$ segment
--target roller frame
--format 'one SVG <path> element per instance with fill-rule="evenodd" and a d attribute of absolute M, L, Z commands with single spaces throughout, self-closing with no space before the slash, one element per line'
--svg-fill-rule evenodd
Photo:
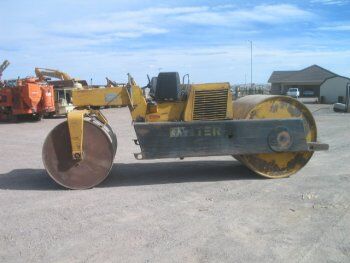
<path fill-rule="evenodd" d="M 311 144 L 307 143 L 302 119 L 292 119 L 239 120 L 213 121 L 179 122 L 147 123 L 135 123 L 134 126 L 138 140 L 134 143 L 140 145 L 141 153 L 135 154 L 135 159 L 182 158 L 187 157 L 216 156 L 269 153 L 290 152 L 302 152 L 313 151 L 326 146 L 314 142 Z M 286 133 L 290 135 L 290 144 L 285 147 L 276 144 L 276 138 L 281 133 Z"/>
<path fill-rule="evenodd" d="M 305 132 L 302 120 L 295 118 L 293 119 L 245 120 L 208 121 L 186 122 L 169 122 L 149 123 L 137 122 L 133 124 L 137 135 L 137 144 L 139 144 L 142 152 L 134 155 L 138 159 L 179 158 L 188 157 L 213 156 L 251 154 L 282 152 L 294 152 L 324 150 L 329 146 L 318 142 L 307 143 L 305 139 Z M 104 124 L 108 123 L 106 119 L 100 111 L 92 110 L 76 110 L 68 114 L 68 124 L 72 149 L 72 159 L 81 161 L 84 157 L 83 152 L 83 122 L 85 117 L 90 116 L 94 116 Z M 278 133 L 281 131 L 290 135 L 291 144 L 287 147 L 274 146 L 273 142 Z"/>
<path fill-rule="evenodd" d="M 71 144 L 72 154 L 72 158 L 75 160 L 81 160 L 84 158 L 83 153 L 83 138 L 84 130 L 83 132 L 84 122 L 84 118 L 90 116 L 95 116 L 100 122 L 104 124 L 108 124 L 107 120 L 101 112 L 97 110 L 90 110 L 87 109 L 83 110 L 75 110 L 68 113 L 67 118 L 69 130 Z"/>

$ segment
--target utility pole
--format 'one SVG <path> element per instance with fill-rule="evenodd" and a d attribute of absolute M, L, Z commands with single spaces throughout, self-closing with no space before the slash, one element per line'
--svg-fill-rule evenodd
<path fill-rule="evenodd" d="M 251 56 L 251 83 L 250 87 L 252 90 L 253 84 L 253 43 L 250 39 L 249 43 L 250 41 Z"/>

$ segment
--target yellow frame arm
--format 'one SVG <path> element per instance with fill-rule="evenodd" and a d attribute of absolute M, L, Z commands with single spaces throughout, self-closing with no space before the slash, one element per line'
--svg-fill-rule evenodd
<path fill-rule="evenodd" d="M 67 118 L 70 137 L 72 153 L 72 158 L 75 160 L 82 160 L 83 158 L 83 146 L 84 122 L 84 118 L 89 116 L 93 116 L 103 123 L 104 124 L 108 124 L 107 120 L 101 112 L 97 110 L 91 110 L 86 109 L 82 110 L 76 110 L 69 112 Z"/>

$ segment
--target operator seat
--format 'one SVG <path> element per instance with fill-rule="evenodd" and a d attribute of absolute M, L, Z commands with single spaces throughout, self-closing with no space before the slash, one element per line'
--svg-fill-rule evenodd
<path fill-rule="evenodd" d="M 155 95 L 155 101 L 175 101 L 179 100 L 180 96 L 180 78 L 178 72 L 163 72 L 158 75 L 156 84 Z"/>

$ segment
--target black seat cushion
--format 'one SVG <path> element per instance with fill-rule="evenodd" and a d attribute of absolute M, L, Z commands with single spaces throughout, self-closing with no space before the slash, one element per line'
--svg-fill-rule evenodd
<path fill-rule="evenodd" d="M 180 82 L 180 78 L 178 72 L 161 72 L 163 73 L 159 73 L 156 84 L 155 96 L 155 100 L 158 101 L 174 100 L 175 101 L 179 99 Z"/>

